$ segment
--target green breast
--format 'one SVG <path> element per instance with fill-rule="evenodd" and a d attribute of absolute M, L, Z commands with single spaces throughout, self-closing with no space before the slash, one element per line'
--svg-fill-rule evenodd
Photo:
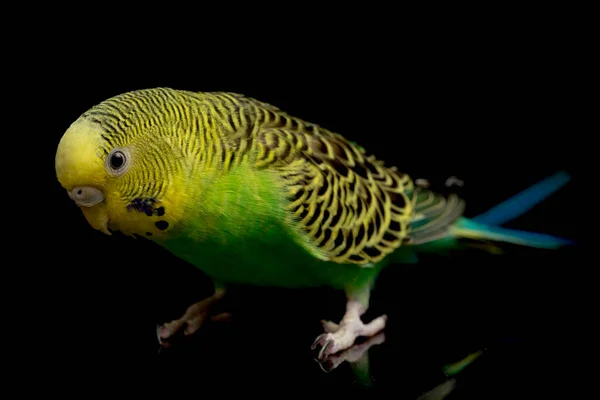
<path fill-rule="evenodd" d="M 341 288 L 370 279 L 376 274 L 379 268 L 364 268 L 354 265 L 341 265 L 317 259 L 300 245 L 286 216 L 284 196 L 275 178 L 268 173 L 241 168 L 212 181 L 209 187 L 205 186 L 195 197 L 202 202 L 189 205 L 184 218 L 168 238 L 158 243 L 178 257 L 198 267 L 214 279 L 226 284 L 234 283 L 295 288 L 320 286 L 325 285 Z"/>
<path fill-rule="evenodd" d="M 214 279 L 226 283 L 237 283 L 273 286 L 300 287 L 320 285 L 327 283 L 327 277 L 323 276 L 323 272 L 328 269 L 327 264 L 315 259 L 294 243 L 286 239 L 281 230 L 274 227 L 260 237 L 238 236 L 198 238 L 194 235 L 177 237 L 162 243 L 166 248 L 177 256 L 198 267 Z"/>
<path fill-rule="evenodd" d="M 201 239 L 193 233 L 177 236 L 160 244 L 178 257 L 198 267 L 213 279 L 225 284 L 230 283 L 296 288 L 321 286 L 325 285 L 341 289 L 348 286 L 360 285 L 377 275 L 379 268 L 364 268 L 354 265 L 341 265 L 316 259 L 301 247 L 280 227 L 274 223 L 259 236 L 248 236 L 206 237 Z"/>

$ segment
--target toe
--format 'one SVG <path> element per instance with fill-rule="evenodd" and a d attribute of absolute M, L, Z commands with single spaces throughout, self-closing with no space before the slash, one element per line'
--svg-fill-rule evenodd
<path fill-rule="evenodd" d="M 161 346 L 171 346 L 172 342 L 178 340 L 180 335 L 183 334 L 183 330 L 181 328 L 186 324 L 178 320 L 167 323 L 157 327 L 157 337 L 158 341 Z"/>
<path fill-rule="evenodd" d="M 169 338 L 173 333 L 171 329 L 169 329 L 169 324 L 165 324 L 157 327 L 157 336 L 158 334 L 159 341 L 164 340 Z"/>
<path fill-rule="evenodd" d="M 328 333 L 334 333 L 338 331 L 339 329 L 339 325 L 331 321 L 329 321 L 321 320 L 321 323 L 325 332 Z"/>
<path fill-rule="evenodd" d="M 158 325 L 156 329 L 157 337 L 158 342 L 161 347 L 166 347 L 164 348 L 170 347 L 172 343 L 171 342 L 173 338 L 168 328 L 167 328 L 163 325 Z"/>
<path fill-rule="evenodd" d="M 202 325 L 206 318 L 207 313 L 205 312 L 200 314 L 199 314 L 190 319 L 186 321 L 186 326 L 184 330 L 184 334 L 186 335 L 190 335 L 196 332 Z"/>
<path fill-rule="evenodd" d="M 213 321 L 220 322 L 227 322 L 231 321 L 232 317 L 231 313 L 225 312 L 224 312 L 217 315 L 211 316 L 211 320 Z"/>

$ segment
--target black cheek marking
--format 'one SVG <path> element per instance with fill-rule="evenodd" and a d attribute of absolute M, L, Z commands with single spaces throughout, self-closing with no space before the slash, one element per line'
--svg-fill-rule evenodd
<path fill-rule="evenodd" d="M 130 211 L 134 210 L 138 212 L 143 212 L 148 216 L 152 216 L 155 212 L 153 204 L 156 203 L 156 199 L 152 198 L 148 198 L 144 199 L 140 198 L 135 198 L 131 203 L 127 205 L 127 210 Z"/>
<path fill-rule="evenodd" d="M 153 233 L 149 232 L 144 233 L 147 235 L 145 236 L 152 236 L 152 234 Z"/>
<path fill-rule="evenodd" d="M 156 215 L 161 216 L 163 216 L 165 213 L 165 208 L 161 206 L 157 209 L 156 210 Z"/>
<path fill-rule="evenodd" d="M 155 222 L 155 226 L 160 230 L 165 230 L 168 228 L 169 224 L 167 221 L 164 221 L 163 220 Z"/>

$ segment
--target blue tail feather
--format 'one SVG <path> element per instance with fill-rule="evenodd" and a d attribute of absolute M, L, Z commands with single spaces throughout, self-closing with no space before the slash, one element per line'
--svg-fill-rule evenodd
<path fill-rule="evenodd" d="M 543 180 L 485 212 L 473 218 L 461 218 L 452 230 L 456 237 L 505 242 L 540 248 L 557 248 L 562 246 L 573 245 L 574 241 L 546 234 L 503 228 L 498 226 L 522 215 L 570 181 L 570 176 L 566 172 L 561 171 Z"/>
<path fill-rule="evenodd" d="M 536 205 L 555 192 L 570 181 L 571 177 L 566 171 L 561 171 L 533 185 L 527 189 L 497 205 L 489 210 L 475 217 L 470 220 L 474 222 L 489 225 L 501 225 L 524 214 Z"/>
<path fill-rule="evenodd" d="M 483 224 L 464 218 L 457 225 L 453 230 L 456 235 L 465 238 L 488 240 L 511 243 L 525 246 L 548 249 L 554 249 L 575 244 L 572 240 L 567 239 L 547 234 L 505 228 L 491 225 Z"/>

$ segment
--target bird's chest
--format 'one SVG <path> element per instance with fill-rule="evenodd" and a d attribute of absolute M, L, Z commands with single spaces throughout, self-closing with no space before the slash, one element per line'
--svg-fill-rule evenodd
<path fill-rule="evenodd" d="M 284 287 L 311 287 L 324 285 L 335 286 L 353 278 L 359 269 L 354 265 L 343 266 L 318 259 L 301 244 L 302 239 L 290 218 L 279 182 L 272 174 L 248 169 L 239 169 L 220 177 L 199 193 L 189 197 L 201 199 L 202 207 L 191 202 L 176 227 L 166 237 L 155 240 L 176 256 L 199 268 L 212 278 L 226 284 L 234 283 Z"/>
<path fill-rule="evenodd" d="M 224 283 L 232 283 L 287 287 L 307 287 L 323 285 L 328 283 L 323 273 L 325 263 L 315 258 L 295 242 L 285 231 L 274 224 L 266 224 L 260 228 L 244 234 L 242 230 L 228 233 L 220 229 L 218 234 L 211 235 L 204 231 L 183 234 L 161 243 L 164 247 L 178 257 L 196 266 L 212 278 Z"/>

